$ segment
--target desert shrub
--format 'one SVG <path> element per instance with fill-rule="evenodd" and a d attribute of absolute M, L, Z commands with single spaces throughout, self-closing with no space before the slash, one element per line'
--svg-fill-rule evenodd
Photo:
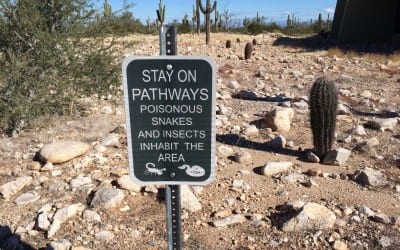
<path fill-rule="evenodd" d="M 264 29 L 264 25 L 263 25 L 260 23 L 254 21 L 250 23 L 247 28 L 248 33 L 252 35 L 257 35 L 263 33 Z"/>
<path fill-rule="evenodd" d="M 0 0 L 0 66 L 2 70 L 0 74 L 0 133 L 11 132 L 23 123 L 27 124 L 34 119 L 43 115 L 60 114 L 71 114 L 77 110 L 76 103 L 78 98 L 95 95 L 101 96 L 116 90 L 118 85 L 119 67 L 112 56 L 112 42 L 105 43 L 104 39 L 88 38 L 88 29 L 95 13 L 91 8 L 88 0 L 64 0 L 56 1 L 52 0 L 42 1 L 21 0 L 17 1 L 5 0 Z M 96 32 L 101 35 L 101 28 Z"/>

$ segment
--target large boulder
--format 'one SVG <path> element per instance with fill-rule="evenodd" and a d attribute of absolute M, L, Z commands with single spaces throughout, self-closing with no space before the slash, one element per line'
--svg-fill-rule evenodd
<path fill-rule="evenodd" d="M 86 143 L 81 142 L 77 141 L 63 141 L 61 142 L 57 142 L 44 145 L 41 149 L 39 153 L 39 158 L 45 162 L 57 163 L 61 163 L 66 162 L 74 158 L 84 154 L 88 151 L 90 146 Z"/>

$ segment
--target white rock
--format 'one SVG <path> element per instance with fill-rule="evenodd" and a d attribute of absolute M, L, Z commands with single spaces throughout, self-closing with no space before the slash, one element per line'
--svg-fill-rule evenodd
<path fill-rule="evenodd" d="M 337 107 L 337 114 L 340 115 L 350 115 L 352 114 L 348 107 L 344 105 L 341 103 L 339 103 Z"/>
<path fill-rule="evenodd" d="M 91 206 L 96 207 L 100 207 L 106 209 L 110 209 L 115 207 L 121 203 L 125 196 L 122 190 L 104 187 L 100 187 L 95 194 L 93 199 L 91 203 Z"/>
<path fill-rule="evenodd" d="M 85 210 L 83 213 L 83 219 L 87 221 L 88 222 L 101 222 L 101 218 L 99 214 L 95 211 L 89 210 Z"/>
<path fill-rule="evenodd" d="M 201 204 L 197 198 L 193 193 L 189 187 L 190 186 L 185 185 L 181 185 L 181 190 L 180 188 L 181 194 L 181 207 L 189 211 L 190 212 L 196 212 L 202 209 L 202 205 Z"/>
<path fill-rule="evenodd" d="M 228 87 L 235 89 L 236 89 L 240 88 L 240 84 L 235 80 L 231 81 L 230 80 Z"/>
<path fill-rule="evenodd" d="M 359 94 L 361 95 L 359 96 L 366 98 L 371 98 L 372 97 L 372 93 L 370 91 L 366 90 L 365 90 Z"/>
<path fill-rule="evenodd" d="M 21 195 L 13 201 L 18 205 L 21 205 L 29 203 L 34 202 L 40 199 L 40 196 L 34 193 L 32 193 L 28 192 Z"/>
<path fill-rule="evenodd" d="M 241 152 L 236 153 L 234 157 L 235 161 L 242 164 L 248 164 L 253 162 L 253 160 L 252 156 L 249 152 L 245 151 L 241 151 Z"/>
<path fill-rule="evenodd" d="M 353 134 L 361 136 L 367 135 L 366 131 L 363 125 L 358 125 L 353 129 L 352 133 L 353 131 Z"/>
<path fill-rule="evenodd" d="M 317 230 L 321 230 L 328 229 L 333 227 L 336 219 L 336 217 L 334 213 L 324 206 L 316 203 L 309 202 L 304 205 L 298 215 L 283 224 L 282 230 L 286 232 L 295 231 Z"/>
<path fill-rule="evenodd" d="M 107 242 L 111 241 L 114 237 L 114 234 L 112 232 L 108 231 L 101 231 L 97 233 L 96 232 L 95 237 L 96 239 L 102 242 Z"/>
<path fill-rule="evenodd" d="M 263 176 L 264 175 L 268 176 L 283 172 L 288 171 L 293 165 L 293 163 L 291 162 L 267 162 L 262 169 Z"/>
<path fill-rule="evenodd" d="M 49 221 L 47 212 L 43 212 L 39 214 L 37 220 L 37 228 L 41 230 L 46 231 L 48 230 L 50 225 L 50 221 Z"/>
<path fill-rule="evenodd" d="M 243 132 L 243 135 L 248 136 L 254 136 L 259 134 L 259 129 L 254 125 L 249 125 L 248 128 L 247 126 Z"/>
<path fill-rule="evenodd" d="M 229 156 L 233 154 L 233 149 L 231 147 L 224 145 L 222 145 L 218 147 L 218 153 L 219 153 L 221 157 L 225 157 Z"/>
<path fill-rule="evenodd" d="M 336 150 L 332 150 L 327 153 L 323 160 L 324 165 L 325 164 L 332 165 L 343 166 L 347 160 L 350 156 L 351 155 L 351 151 L 343 148 L 339 148 Z"/>
<path fill-rule="evenodd" d="M 374 118 L 376 119 L 367 122 L 367 126 L 368 126 L 374 129 L 382 131 L 388 130 L 393 132 L 398 122 L 397 118 Z"/>
<path fill-rule="evenodd" d="M 85 176 L 87 177 L 78 177 L 72 180 L 71 180 L 70 184 L 72 188 L 80 188 L 84 186 L 91 186 L 92 184 L 92 180 L 90 176 Z"/>
<path fill-rule="evenodd" d="M 117 181 L 119 186 L 123 189 L 132 191 L 136 192 L 140 192 L 142 187 L 143 186 L 141 186 L 137 184 L 133 183 L 129 175 L 122 175 Z"/>
<path fill-rule="evenodd" d="M 119 135 L 115 133 L 112 133 L 108 135 L 101 141 L 101 145 L 105 146 L 106 147 L 115 147 L 119 145 Z"/>
<path fill-rule="evenodd" d="M 290 131 L 291 125 L 294 115 L 294 110 L 291 108 L 276 106 L 273 110 L 267 113 L 265 117 L 266 125 L 266 126 L 270 128 L 274 131 L 284 132 L 288 132 Z"/>
<path fill-rule="evenodd" d="M 225 227 L 233 224 L 237 224 L 246 222 L 246 219 L 243 215 L 239 214 L 235 214 L 213 222 L 212 224 L 216 227 Z"/>
<path fill-rule="evenodd" d="M 281 149 L 285 147 L 286 145 L 286 138 L 284 136 L 280 135 L 277 136 L 273 139 L 267 143 L 270 147 L 277 149 Z"/>
<path fill-rule="evenodd" d="M 65 239 L 58 241 L 54 241 L 50 243 L 47 249 L 58 250 L 70 250 L 70 249 L 72 246 L 71 242 Z"/>
<path fill-rule="evenodd" d="M 89 145 L 86 143 L 75 141 L 64 141 L 62 142 L 57 142 L 45 145 L 41 149 L 39 153 L 39 157 L 44 161 L 48 161 L 52 163 L 60 163 L 68 161 L 74 158 L 84 154 L 89 150 Z"/>
<path fill-rule="evenodd" d="M 308 151 L 306 156 L 308 161 L 310 161 L 312 163 L 318 163 L 320 162 L 320 158 L 314 153 L 310 151 Z"/>
<path fill-rule="evenodd" d="M 62 208 L 57 210 L 54 216 L 53 217 L 53 221 L 51 225 L 47 234 L 47 237 L 50 238 L 55 235 L 55 234 L 60 228 L 62 223 L 66 222 L 68 219 L 74 216 L 78 213 L 80 213 L 84 210 L 85 206 L 84 205 L 80 203 L 76 203 Z"/>
<path fill-rule="evenodd" d="M 19 177 L 14 181 L 6 183 L 1 186 L 0 187 L 0 193 L 3 197 L 5 199 L 9 199 L 14 195 L 20 191 L 25 187 L 29 185 L 33 182 L 33 178 L 29 176 L 25 176 L 23 177 Z"/>
<path fill-rule="evenodd" d="M 354 175 L 353 179 L 357 182 L 362 185 L 376 186 L 380 186 L 385 184 L 387 183 L 385 175 L 379 171 L 368 167 L 367 167 L 362 170 L 357 170 L 354 174 Z"/>
<path fill-rule="evenodd" d="M 339 240 L 335 240 L 332 247 L 335 250 L 347 250 L 348 248 L 346 243 L 342 241 Z"/>

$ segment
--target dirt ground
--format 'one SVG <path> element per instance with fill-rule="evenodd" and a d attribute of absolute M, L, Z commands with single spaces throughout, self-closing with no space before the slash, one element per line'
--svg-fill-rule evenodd
<path fill-rule="evenodd" d="M 382 131 L 366 128 L 366 135 L 354 135 L 350 130 L 358 125 L 363 125 L 387 111 L 398 112 L 400 101 L 400 57 L 375 53 L 345 53 L 336 48 L 327 49 L 305 46 L 277 45 L 281 34 L 266 34 L 255 37 L 235 34 L 212 34 L 211 45 L 205 46 L 205 36 L 183 35 L 178 37 L 178 54 L 183 55 L 206 55 L 215 60 L 217 67 L 217 106 L 225 111 L 216 119 L 226 119 L 217 129 L 217 151 L 222 144 L 234 150 L 229 157 L 217 153 L 217 172 L 215 180 L 195 194 L 203 207 L 199 212 L 182 212 L 184 249 L 342 249 L 335 242 L 341 242 L 349 249 L 400 249 L 400 220 L 390 224 L 373 221 L 359 212 L 359 206 L 366 206 L 376 212 L 400 219 L 400 132 L 398 124 L 390 131 Z M 79 215 L 70 218 L 52 238 L 48 239 L 45 232 L 34 228 L 39 208 L 46 204 L 59 208 L 68 204 L 81 203 L 90 208 L 90 192 L 86 189 L 74 189 L 69 186 L 70 181 L 77 176 L 91 176 L 95 188 L 105 183 L 115 187 L 118 177 L 128 172 L 127 148 L 125 131 L 119 132 L 119 144 L 100 153 L 94 148 L 114 129 L 125 124 L 123 97 L 116 105 L 105 100 L 87 102 L 88 115 L 84 117 L 56 117 L 44 128 L 28 128 L 22 131 L 17 138 L 0 137 L 0 186 L 21 176 L 33 176 L 34 182 L 17 193 L 33 192 L 40 195 L 40 200 L 21 205 L 13 203 L 18 194 L 8 200 L 0 199 L 0 239 L 7 230 L 19 241 L 21 249 L 41 249 L 52 243 L 67 239 L 73 249 L 167 249 L 163 187 L 155 193 L 146 189 L 138 192 L 124 190 L 125 198 L 119 206 L 111 210 L 93 209 L 101 216 L 101 222 L 88 222 Z M 292 105 L 307 96 L 312 84 L 319 75 L 334 80 L 339 91 L 339 102 L 349 104 L 356 112 L 338 116 L 334 148 L 342 147 L 353 151 L 343 167 L 308 162 L 305 158 L 304 149 L 313 149 L 312 136 L 307 109 Z M 286 218 L 280 207 L 291 200 L 319 203 L 331 210 L 342 223 L 336 223 L 331 229 L 284 232 L 281 227 Z M 249 125 L 257 123 L 260 117 L 255 115 L 269 110 L 279 104 L 281 99 L 293 107 L 295 114 L 290 131 L 282 134 L 289 143 L 284 149 L 272 149 L 262 145 L 279 134 L 259 125 L 257 134 L 244 137 L 241 132 Z M 60 164 L 55 164 L 53 171 L 32 170 L 35 155 L 44 144 L 62 140 L 79 140 L 90 144 L 89 163 L 82 165 L 85 156 Z M 133 35 L 119 39 L 119 45 L 123 55 L 157 56 L 158 52 L 158 36 Z M 351 179 L 354 172 L 365 167 L 381 170 L 388 182 L 381 186 L 363 186 Z M 228 214 L 241 214 L 248 218 L 246 222 L 220 228 L 212 225 L 216 211 L 226 210 Z M 291 172 L 268 176 L 259 173 L 265 162 L 291 161 L 295 165 Z M 283 178 L 291 173 L 298 173 L 316 183 L 310 187 L 300 181 L 286 182 Z M 358 144 L 375 137 L 380 143 L 369 150 L 356 151 Z M 243 60 L 244 45 L 257 39 L 251 60 Z M 232 154 L 247 151 L 253 160 L 245 163 L 236 162 Z M 241 99 L 234 97 L 241 90 L 249 91 L 260 97 L 255 99 Z M 112 231 L 114 238 L 103 241 L 95 236 L 100 230 Z M 55 192 L 48 191 L 53 183 L 65 183 L 66 187 Z M 248 188 L 233 188 L 233 180 L 244 181 Z M 318 171 L 322 175 L 312 176 L 306 174 L 310 169 Z M 224 42 L 232 39 L 232 47 L 227 49 Z M 237 81 L 239 88 L 233 88 L 231 81 Z M 260 217 L 256 224 L 252 219 L 255 215 Z M 54 170 L 60 170 L 61 174 L 55 176 Z M 351 135 L 350 140 L 340 140 Z"/>

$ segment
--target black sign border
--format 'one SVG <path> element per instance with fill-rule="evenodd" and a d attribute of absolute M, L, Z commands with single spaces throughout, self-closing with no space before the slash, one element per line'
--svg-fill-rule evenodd
<path fill-rule="evenodd" d="M 141 185 L 163 185 L 161 184 L 170 185 L 206 185 L 214 180 L 216 173 L 216 129 L 215 125 L 216 113 L 216 65 L 214 61 L 210 57 L 202 56 L 133 56 L 125 58 L 122 65 L 123 77 L 123 84 L 125 108 L 127 138 L 128 146 L 128 156 L 131 180 L 135 183 Z M 211 122 L 212 120 L 211 129 L 211 159 L 210 174 L 208 179 L 199 182 L 193 181 L 142 181 L 135 177 L 134 170 L 134 166 L 132 146 L 131 128 L 130 119 L 130 105 L 128 94 L 128 88 L 127 69 L 129 64 L 134 61 L 142 61 L 145 60 L 202 60 L 208 63 L 212 69 L 212 93 L 211 97 L 212 99 Z"/>

